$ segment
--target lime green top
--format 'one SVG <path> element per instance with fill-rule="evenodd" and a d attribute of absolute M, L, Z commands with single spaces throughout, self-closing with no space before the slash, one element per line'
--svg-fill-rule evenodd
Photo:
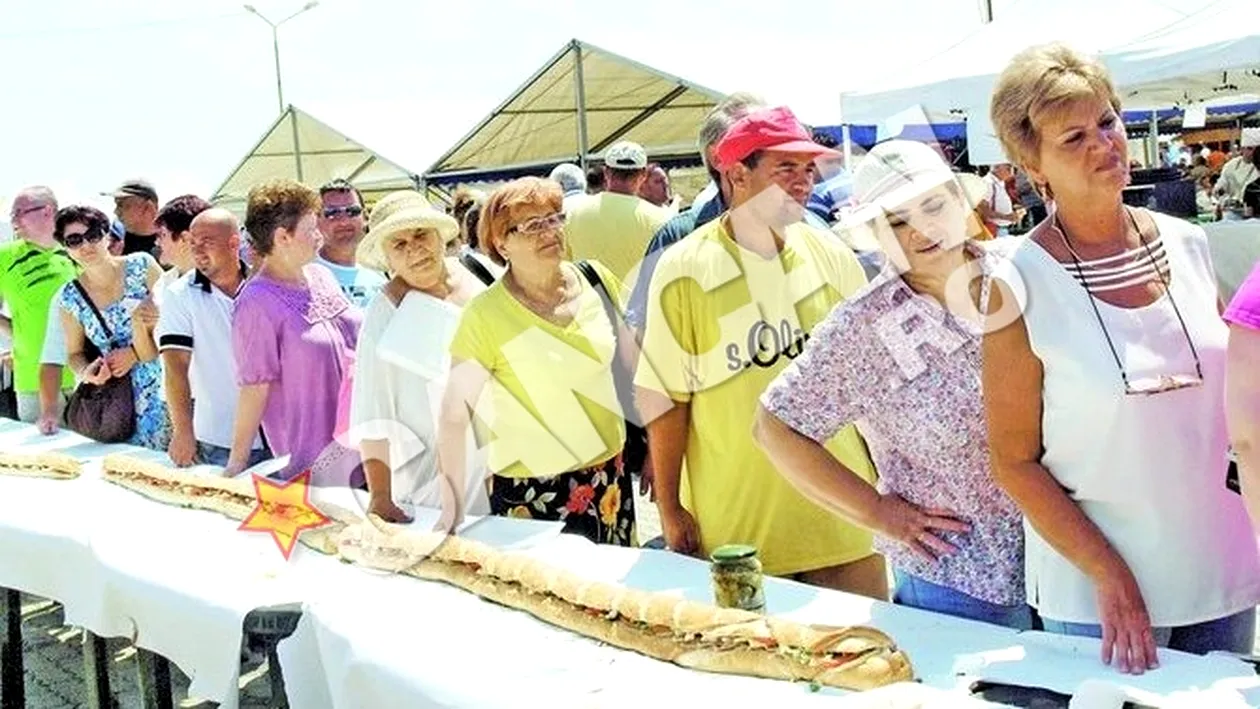
<path fill-rule="evenodd" d="M 62 285 L 77 277 L 77 266 L 62 248 L 46 249 L 21 239 L 0 246 L 0 298 L 8 305 L 13 327 L 13 361 L 16 391 L 20 393 L 38 392 L 40 359 L 48 326 L 51 301 Z M 74 386 L 73 373 L 65 367 L 62 384 L 64 389 Z"/>

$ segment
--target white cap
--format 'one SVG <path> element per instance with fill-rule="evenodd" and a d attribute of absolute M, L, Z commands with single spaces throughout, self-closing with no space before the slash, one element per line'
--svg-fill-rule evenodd
<path fill-rule="evenodd" d="M 857 221 L 869 220 L 888 207 L 895 207 L 955 178 L 954 173 L 939 155 L 927 145 L 914 141 L 895 139 L 878 144 L 859 160 L 853 175 L 854 197 L 856 208 L 850 216 Z"/>
<path fill-rule="evenodd" d="M 1250 147 L 1260 147 L 1260 126 L 1253 128 L 1243 128 L 1241 135 L 1241 146 L 1245 148 Z"/>
<path fill-rule="evenodd" d="M 634 170 L 647 168 L 647 154 L 643 147 L 636 143 L 628 141 L 619 141 L 608 148 L 604 155 L 605 166 L 617 169 Z"/>

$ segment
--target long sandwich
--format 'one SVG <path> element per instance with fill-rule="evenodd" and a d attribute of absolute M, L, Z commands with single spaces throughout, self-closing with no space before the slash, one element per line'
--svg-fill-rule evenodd
<path fill-rule="evenodd" d="M 251 480 L 197 475 L 152 462 L 119 454 L 106 456 L 103 463 L 103 479 L 165 504 L 215 512 L 238 521 L 245 520 L 260 503 Z M 314 506 L 329 519 L 329 523 L 318 528 L 303 530 L 297 540 L 313 549 L 326 554 L 336 554 L 336 538 L 348 525 L 360 522 L 362 517 L 336 505 L 322 502 Z M 269 513 L 303 515 L 302 511 L 283 505 L 275 506 L 267 502 Z"/>
<path fill-rule="evenodd" d="M 81 473 L 82 465 L 78 459 L 61 453 L 51 452 L 26 453 L 16 452 L 0 452 L 0 475 L 44 478 L 65 480 L 77 478 Z"/>
<path fill-rule="evenodd" d="M 336 543 L 341 557 L 350 562 L 452 584 L 495 603 L 530 613 L 539 619 L 587 637 L 691 669 L 810 683 L 858 691 L 914 679 L 909 659 L 888 635 L 870 627 L 832 627 L 802 624 L 739 610 L 723 609 L 660 593 L 652 593 L 586 579 L 522 554 L 501 552 L 479 543 L 458 537 L 389 530 L 369 524 L 356 524 L 343 531 Z"/>

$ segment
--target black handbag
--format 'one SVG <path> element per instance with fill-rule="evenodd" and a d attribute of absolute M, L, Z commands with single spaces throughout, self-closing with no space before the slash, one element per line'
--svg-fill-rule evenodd
<path fill-rule="evenodd" d="M 633 412 L 638 410 L 634 395 L 633 368 L 625 367 L 620 357 L 623 330 L 620 326 L 623 322 L 616 305 L 598 272 L 589 262 L 583 260 L 575 264 L 599 295 L 603 304 L 606 316 L 612 326 L 617 345 L 612 364 L 617 394 L 624 412 Z M 641 472 L 648 453 L 647 434 L 646 429 L 631 422 L 630 417 L 626 415 L 626 440 L 622 457 L 625 471 L 633 473 Z"/>
<path fill-rule="evenodd" d="M 125 376 L 111 378 L 103 384 L 80 383 L 69 397 L 65 415 L 66 424 L 69 429 L 93 440 L 103 443 L 120 443 L 128 441 L 135 434 L 135 413 L 133 383 L 130 372 Z M 75 280 L 74 285 L 99 322 L 108 341 L 113 342 L 113 334 L 103 317 L 80 282 Z M 84 355 L 88 362 L 93 362 L 103 354 L 85 334 Z"/>

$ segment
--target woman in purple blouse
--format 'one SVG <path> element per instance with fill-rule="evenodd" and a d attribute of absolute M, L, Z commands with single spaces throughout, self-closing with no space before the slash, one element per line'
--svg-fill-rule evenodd
<path fill-rule="evenodd" d="M 232 451 L 226 472 L 234 475 L 245 468 L 251 446 L 260 426 L 275 456 L 290 455 L 289 465 L 276 476 L 287 480 L 312 467 L 326 450 L 333 450 L 337 400 L 346 355 L 356 347 L 362 315 L 344 296 L 330 271 L 312 262 L 322 240 L 315 221 L 321 202 L 316 191 L 291 180 L 275 180 L 256 185 L 249 193 L 246 222 L 251 247 L 259 261 L 255 274 L 243 287 L 235 302 L 232 327 L 234 349 L 240 390 Z"/>
<path fill-rule="evenodd" d="M 890 258 L 884 270 L 867 288 L 833 311 L 813 335 L 802 355 L 764 392 L 754 435 L 783 474 L 816 503 L 877 532 L 877 548 L 886 555 L 896 575 L 896 603 L 1021 629 L 1031 628 L 1033 618 L 1024 594 L 1022 515 L 991 477 L 980 385 L 980 303 L 986 299 L 989 255 L 967 238 L 979 232 L 965 192 L 940 158 L 926 145 L 892 140 L 876 147 L 858 164 L 854 179 L 858 223 L 875 228 Z M 878 488 L 871 488 L 821 446 L 840 427 L 855 422 L 865 438 L 880 475 Z"/>

